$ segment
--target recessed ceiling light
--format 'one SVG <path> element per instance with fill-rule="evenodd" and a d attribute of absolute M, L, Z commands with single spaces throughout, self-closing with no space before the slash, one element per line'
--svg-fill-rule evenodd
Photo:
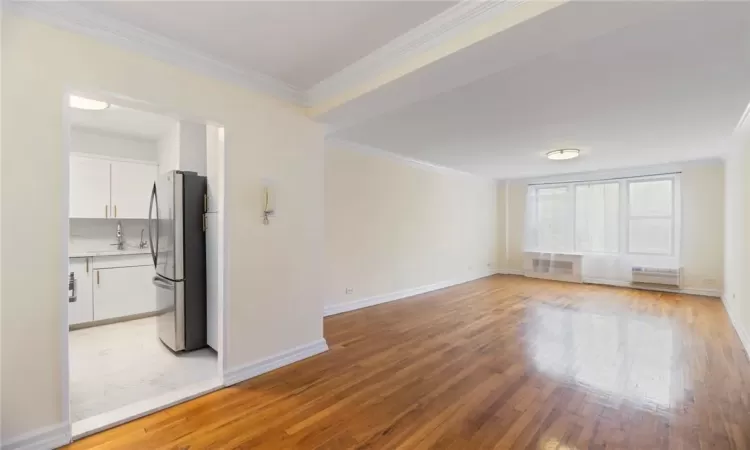
<path fill-rule="evenodd" d="M 551 160 L 565 160 L 572 159 L 578 157 L 580 153 L 580 149 L 569 148 L 564 149 L 560 149 L 547 152 L 547 158 Z"/>
<path fill-rule="evenodd" d="M 73 108 L 87 110 L 103 110 L 109 108 L 110 104 L 102 101 L 95 100 L 73 95 L 71 95 L 69 99 L 69 106 Z"/>

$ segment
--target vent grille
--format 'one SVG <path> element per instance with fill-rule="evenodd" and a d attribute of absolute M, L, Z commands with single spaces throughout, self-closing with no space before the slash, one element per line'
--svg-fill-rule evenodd
<path fill-rule="evenodd" d="M 533 252 L 526 252 L 524 259 L 524 275 L 529 277 L 549 279 L 574 282 L 582 282 L 581 273 L 581 255 L 573 254 L 565 254 Z"/>
<path fill-rule="evenodd" d="M 634 266 L 632 269 L 632 283 L 637 284 L 655 284 L 679 288 L 681 284 L 681 269 L 665 268 L 657 268 L 638 266 Z"/>
<path fill-rule="evenodd" d="M 568 275 L 573 274 L 574 268 L 574 264 L 572 261 L 540 259 L 532 259 L 532 268 L 533 272 L 542 273 L 555 273 Z"/>

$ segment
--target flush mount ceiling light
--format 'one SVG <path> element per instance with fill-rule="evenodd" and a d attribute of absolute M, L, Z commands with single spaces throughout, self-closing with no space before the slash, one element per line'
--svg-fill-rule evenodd
<path fill-rule="evenodd" d="M 569 148 L 561 149 L 550 151 L 546 153 L 547 158 L 551 160 L 565 160 L 572 159 L 578 157 L 580 153 L 580 149 Z"/>
<path fill-rule="evenodd" d="M 69 99 L 69 106 L 73 108 L 85 110 L 103 110 L 109 108 L 111 104 L 101 101 L 95 100 L 73 95 L 71 95 Z"/>

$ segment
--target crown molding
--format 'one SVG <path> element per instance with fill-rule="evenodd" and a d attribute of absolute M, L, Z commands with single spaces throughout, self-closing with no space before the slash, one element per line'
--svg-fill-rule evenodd
<path fill-rule="evenodd" d="M 171 64 L 290 102 L 301 107 L 309 107 L 333 98 L 371 79 L 375 75 L 388 72 L 408 60 L 433 49 L 506 13 L 529 0 L 463 0 L 422 24 L 412 29 L 319 83 L 306 91 L 259 72 L 242 69 L 186 46 L 174 40 L 93 11 L 81 4 L 59 1 L 1 0 L 0 6 L 10 12 L 60 28 L 86 35 L 100 41 L 148 56 L 166 63 Z"/>
<path fill-rule="evenodd" d="M 187 47 L 171 39 L 147 31 L 132 25 L 92 11 L 84 6 L 64 1 L 19 1 L 3 0 L 1 6 L 6 11 L 50 25 L 82 34 L 115 46 L 146 55 L 163 62 L 171 64 L 252 90 L 262 92 L 278 99 L 287 101 L 299 106 L 306 106 L 306 93 L 286 83 L 259 72 L 244 70 Z"/>
<path fill-rule="evenodd" d="M 336 96 L 356 86 L 378 74 L 395 68 L 408 59 L 437 47 L 463 33 L 491 20 L 496 17 L 514 8 L 526 0 L 463 0 L 457 4 L 409 31 L 331 76 L 318 83 L 307 91 L 308 104 L 315 105 Z"/>
<path fill-rule="evenodd" d="M 382 157 L 413 167 L 438 173 L 468 177 L 495 182 L 495 179 L 472 173 L 432 163 L 422 160 L 412 158 L 378 148 L 338 138 L 326 138 L 324 148 L 327 149 L 333 147 L 339 148 L 364 154 Z"/>

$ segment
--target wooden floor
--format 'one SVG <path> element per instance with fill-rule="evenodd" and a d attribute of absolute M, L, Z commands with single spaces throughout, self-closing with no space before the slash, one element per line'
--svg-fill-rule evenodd
<path fill-rule="evenodd" d="M 609 287 L 569 284 L 507 276 L 495 276 L 470 283 L 325 319 L 325 335 L 331 351 L 307 360 L 74 443 L 70 448 L 153 449 L 227 449 L 236 448 L 295 449 L 472 449 L 477 448 L 566 450 L 590 448 L 671 449 L 750 449 L 750 364 L 719 300 Z"/>

